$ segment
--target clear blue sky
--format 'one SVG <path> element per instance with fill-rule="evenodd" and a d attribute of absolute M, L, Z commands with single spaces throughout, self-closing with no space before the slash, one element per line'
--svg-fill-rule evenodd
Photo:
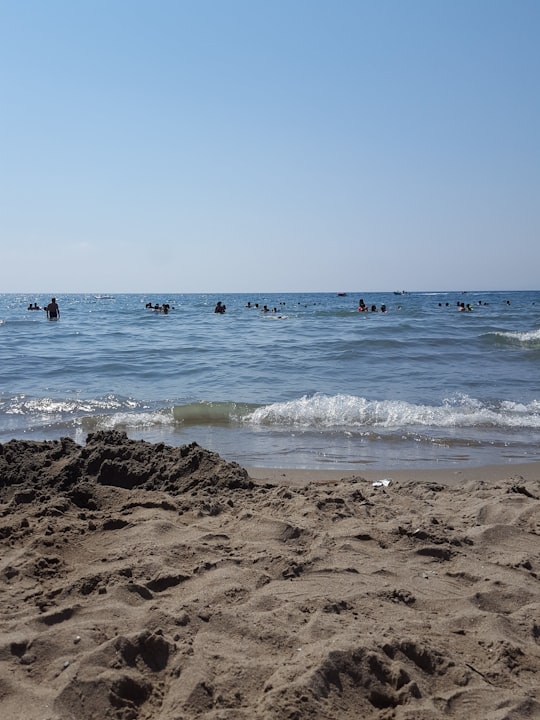
<path fill-rule="evenodd" d="M 536 0 L 9 0 L 0 0 L 0 292 L 233 292 L 540 289 L 540 4 Z"/>

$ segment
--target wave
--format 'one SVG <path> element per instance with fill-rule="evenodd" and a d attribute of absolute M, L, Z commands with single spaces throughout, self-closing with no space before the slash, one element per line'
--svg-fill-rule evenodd
<path fill-rule="evenodd" d="M 173 415 L 175 422 L 185 425 L 225 425 L 242 422 L 252 413 L 256 411 L 260 406 L 255 404 L 231 402 L 199 402 L 185 405 L 174 406 L 173 411 Z"/>
<path fill-rule="evenodd" d="M 50 397 L 34 398 L 23 395 L 17 395 L 0 399 L 0 412 L 10 415 L 41 416 L 64 415 L 70 415 L 111 411 L 122 409 L 133 410 L 139 406 L 137 401 L 127 398 L 123 398 L 113 395 L 109 395 L 99 398 L 91 399 L 73 398 L 55 399 Z"/>
<path fill-rule="evenodd" d="M 510 332 L 512 331 L 490 333 L 489 335 L 506 344 L 517 345 L 534 348 L 540 348 L 540 329 L 533 330 L 522 332 Z"/>
<path fill-rule="evenodd" d="M 86 432 L 111 429 L 125 430 L 194 427 L 194 426 L 243 428 L 247 430 L 267 429 L 273 431 L 300 431 L 360 433 L 368 438 L 372 435 L 414 432 L 440 431 L 445 435 L 461 430 L 510 430 L 535 431 L 540 429 L 540 399 L 525 404 L 509 400 L 486 402 L 464 395 L 457 395 L 444 401 L 439 405 L 417 404 L 399 400 L 371 400 L 363 397 L 341 394 L 335 395 L 315 394 L 287 401 L 262 405 L 253 403 L 231 402 L 200 402 L 166 407 L 146 404 L 132 399 L 112 395 L 90 400 L 77 399 L 29 398 L 20 395 L 0 399 L 0 423 L 5 429 L 36 428 L 79 428 Z"/>
<path fill-rule="evenodd" d="M 284 426 L 325 430 L 373 428 L 387 429 L 420 427 L 441 428 L 505 428 L 540 429 L 540 401 L 534 401 L 526 405 L 510 401 L 500 401 L 490 404 L 462 395 L 446 400 L 439 406 L 423 405 L 393 400 L 378 401 L 350 395 L 340 395 L 330 396 L 319 394 L 309 397 L 304 397 L 287 402 L 271 404 L 258 408 L 243 418 L 244 422 L 264 426 Z"/>
<path fill-rule="evenodd" d="M 175 424 L 173 415 L 170 409 L 163 409 L 154 411 L 140 412 L 119 412 L 108 415 L 98 415 L 86 416 L 80 419 L 80 424 L 83 430 L 88 433 L 100 430 L 122 430 L 145 429 L 161 427 L 171 427 Z"/>
<path fill-rule="evenodd" d="M 258 427 L 313 429 L 317 430 L 386 429 L 423 427 L 440 428 L 510 428 L 533 429 L 540 428 L 540 400 L 525 404 L 509 401 L 500 401 L 489 404 L 462 394 L 446 400 L 439 406 L 417 404 L 393 400 L 373 401 L 362 397 L 341 394 L 332 396 L 317 394 L 283 402 L 261 405 L 232 402 L 203 402 L 173 407 L 174 422 L 184 425 L 238 425 Z"/>

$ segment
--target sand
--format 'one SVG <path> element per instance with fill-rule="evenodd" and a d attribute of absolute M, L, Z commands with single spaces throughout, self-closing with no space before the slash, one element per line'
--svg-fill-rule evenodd
<path fill-rule="evenodd" d="M 540 718 L 540 468 L 539 464 L 415 473 L 354 473 L 243 469 L 194 444 L 177 448 L 129 440 L 121 432 L 91 434 L 84 447 L 66 439 L 54 442 L 11 441 L 0 446 L 0 719 L 9 720 L 164 719 L 252 720 L 480 718 L 490 720 Z"/>

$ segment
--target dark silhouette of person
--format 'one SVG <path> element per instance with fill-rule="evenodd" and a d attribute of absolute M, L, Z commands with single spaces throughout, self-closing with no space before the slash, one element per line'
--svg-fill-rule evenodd
<path fill-rule="evenodd" d="M 47 318 L 50 320 L 55 320 L 60 318 L 60 310 L 55 297 L 52 297 L 50 302 L 45 309 L 47 314 Z"/>

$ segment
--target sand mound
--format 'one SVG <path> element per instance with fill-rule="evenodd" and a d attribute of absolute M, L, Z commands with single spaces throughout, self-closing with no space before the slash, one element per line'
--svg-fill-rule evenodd
<path fill-rule="evenodd" d="M 540 666 L 540 481 L 511 476 L 500 482 L 471 481 L 464 483 L 396 482 L 379 488 L 360 477 L 302 486 L 253 481 L 243 469 L 194 444 L 177 448 L 129 440 L 115 432 L 90 435 L 84 448 L 68 440 L 41 443 L 13 441 L 0 446 L 0 717 L 12 720 L 186 720 L 190 718 L 256 720 L 334 719 L 425 720 L 480 717 L 490 720 L 540 718 L 539 676 Z"/>
<path fill-rule="evenodd" d="M 100 484 L 132 489 L 136 487 L 149 490 L 163 490 L 173 494 L 184 493 L 191 489 L 204 488 L 216 491 L 224 487 L 248 487 L 252 485 L 246 470 L 233 463 L 227 463 L 218 455 L 202 448 L 195 443 L 175 448 L 161 444 L 151 444 L 144 441 L 132 441 L 120 431 L 90 433 L 83 448 L 67 437 L 59 441 L 41 442 L 13 440 L 1 446 L 0 463 L 0 487 L 21 484 L 30 489 L 49 487 L 61 490 L 72 488 L 79 483 L 90 480 Z"/>

